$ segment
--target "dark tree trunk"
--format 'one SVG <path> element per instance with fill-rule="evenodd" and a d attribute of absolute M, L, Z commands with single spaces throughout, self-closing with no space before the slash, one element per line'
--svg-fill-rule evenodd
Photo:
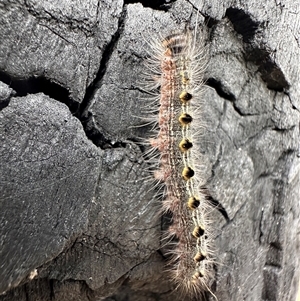
<path fill-rule="evenodd" d="M 151 36 L 167 35 L 174 30 L 195 26 L 197 11 L 207 49 L 209 62 L 205 77 L 207 86 L 203 93 L 205 132 L 203 139 L 204 172 L 213 207 L 212 216 L 215 230 L 216 260 L 212 290 L 220 301 L 260 300 L 271 301 L 295 300 L 299 283 L 300 149 L 300 134 L 299 9 L 297 1 L 201 1 L 149 1 L 93 0 L 78 1 L 2 0 L 0 4 L 0 285 L 0 301 L 101 300 L 189 300 L 174 293 L 166 273 L 164 253 L 161 247 L 160 201 L 155 198 L 143 156 L 144 148 L 136 141 L 149 136 L 149 127 L 140 127 L 143 106 L 147 105 L 147 95 L 140 84 L 144 68 L 143 64 Z"/>

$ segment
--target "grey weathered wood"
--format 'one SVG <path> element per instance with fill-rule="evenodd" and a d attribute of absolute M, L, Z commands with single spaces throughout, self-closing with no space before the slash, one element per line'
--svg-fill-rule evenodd
<path fill-rule="evenodd" d="M 17 285 L 37 267 L 53 259 L 60 253 L 79 235 L 87 228 L 89 217 L 90 202 L 92 201 L 96 187 L 100 167 L 99 163 L 101 153 L 86 137 L 79 121 L 70 114 L 68 107 L 41 94 L 12 98 L 8 106 L 0 112 L 1 169 L 1 231 L 0 266 L 1 292 Z"/>
<path fill-rule="evenodd" d="M 0 86 L 0 107 L 8 105 L 0 113 L 1 160 L 0 231 L 0 287 L 2 292 L 14 287 L 0 297 L 0 301 L 23 300 L 101 300 L 183 300 L 172 289 L 163 270 L 165 262 L 160 252 L 159 200 L 154 199 L 142 153 L 137 143 L 138 137 L 147 137 L 148 128 L 133 127 L 142 123 L 140 119 L 147 95 L 142 90 L 141 80 L 150 37 L 168 34 L 173 30 L 195 25 L 197 8 L 209 59 L 206 77 L 208 86 L 202 96 L 205 104 L 203 116 L 207 126 L 203 141 L 204 163 L 208 189 L 217 208 L 212 212 L 216 234 L 216 272 L 213 290 L 219 300 L 295 300 L 299 278 L 300 151 L 299 140 L 299 5 L 292 0 L 283 3 L 256 1 L 178 1 L 160 6 L 154 2 L 145 8 L 140 3 L 123 5 L 122 1 L 30 1 L 0 2 L 0 80 L 6 83 Z M 29 274 L 36 269 L 38 274 L 32 281 Z"/>

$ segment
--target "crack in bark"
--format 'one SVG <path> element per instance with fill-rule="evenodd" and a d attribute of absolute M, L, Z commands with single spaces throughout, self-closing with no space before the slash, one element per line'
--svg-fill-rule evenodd
<path fill-rule="evenodd" d="M 262 243 L 262 238 L 264 235 L 262 228 L 262 224 L 264 215 L 264 208 L 262 208 L 259 222 L 259 228 L 258 226 L 259 230 L 259 243 L 262 244 L 263 242 Z"/>
<path fill-rule="evenodd" d="M 92 115 L 88 110 L 94 100 L 94 97 L 97 91 L 102 85 L 102 81 L 106 71 L 108 63 L 115 48 L 124 29 L 126 14 L 127 16 L 127 9 L 124 5 L 122 12 L 118 22 L 118 27 L 116 31 L 113 35 L 110 42 L 105 47 L 97 74 L 95 78 L 89 86 L 87 87 L 85 95 L 82 102 L 79 107 L 79 109 L 76 113 L 77 117 L 81 120 L 82 123 L 87 136 L 95 145 L 100 147 L 104 149 L 106 148 L 124 146 L 124 142 L 114 143 L 114 144 L 108 139 L 95 127 L 95 123 Z"/>
<path fill-rule="evenodd" d="M 28 94 L 32 94 L 43 93 L 56 100 L 67 105 L 71 112 L 75 112 L 78 107 L 78 103 L 69 96 L 69 91 L 65 88 L 51 80 L 46 78 L 42 75 L 35 77 L 36 76 L 31 76 L 27 78 L 20 78 L 10 75 L 10 74 L 0 70 L 0 81 L 6 84 L 16 92 L 15 96 L 18 97 L 26 96 Z M 6 105 L 10 104 L 8 101 Z"/>
<path fill-rule="evenodd" d="M 235 95 L 231 93 L 231 92 L 226 89 L 225 88 L 222 83 L 214 78 L 208 78 L 206 82 L 206 85 L 211 87 L 214 88 L 218 95 L 222 98 L 227 99 L 225 100 L 235 101 L 236 99 Z"/>
<path fill-rule="evenodd" d="M 242 35 L 244 43 L 250 43 L 250 41 L 254 39 L 254 37 L 260 25 L 260 23 L 254 20 L 243 10 L 238 8 L 233 7 L 229 7 L 226 11 L 225 16 L 230 20 L 233 25 L 236 32 Z"/>
<path fill-rule="evenodd" d="M 30 301 L 29 293 L 28 288 L 28 287 L 25 283 L 24 285 L 25 299 L 26 301 Z"/>
<path fill-rule="evenodd" d="M 70 28 L 75 28 L 80 31 L 83 32 L 86 37 L 92 36 L 94 33 L 94 24 L 91 26 L 83 20 L 76 20 L 74 16 L 72 16 L 72 19 L 66 18 L 68 17 L 63 18 L 59 18 L 55 15 L 49 11 L 44 9 L 41 13 L 34 10 L 34 7 L 31 7 L 26 0 L 24 2 L 24 5 L 29 15 L 35 18 L 39 21 L 44 21 L 49 22 L 50 19 L 53 24 L 53 20 L 56 24 L 62 25 L 60 24 L 65 25 Z M 45 24 L 40 24 L 42 23 L 38 22 L 38 25 L 43 26 L 45 26 Z M 49 27 L 46 28 L 50 29 L 52 31 Z"/>
<path fill-rule="evenodd" d="M 290 85 L 286 79 L 284 74 L 276 62 L 272 59 L 271 54 L 271 50 L 266 48 L 261 48 L 261 45 L 256 45 L 255 40 L 255 36 L 260 32 L 259 28 L 265 25 L 263 22 L 259 22 L 253 19 L 253 17 L 243 10 L 239 8 L 229 7 L 226 11 L 225 16 L 230 20 L 233 25 L 234 29 L 237 33 L 242 35 L 243 40 L 244 44 L 243 46 L 245 51 L 245 60 L 248 61 L 254 62 L 254 64 L 258 66 L 258 70 L 261 74 L 261 79 L 265 82 L 268 89 L 281 92 L 289 89 Z"/>
<path fill-rule="evenodd" d="M 124 4 L 128 4 L 141 3 L 144 7 L 148 7 L 153 9 L 156 10 L 163 11 L 167 12 L 176 0 L 137 0 L 125 0 L 124 3 Z"/>
<path fill-rule="evenodd" d="M 250 44 L 248 45 L 244 45 L 245 52 L 244 55 L 246 61 L 253 62 L 257 66 L 259 71 L 261 75 L 261 79 L 266 83 L 266 87 L 270 90 L 273 90 L 279 92 L 285 92 L 289 89 L 290 85 L 287 81 L 282 71 L 278 66 L 276 62 L 271 58 L 271 54 L 272 54 L 270 49 L 263 49 L 256 45 Z"/>
<path fill-rule="evenodd" d="M 292 109 L 298 111 L 296 112 L 300 113 L 300 108 L 297 108 L 293 101 L 292 100 L 289 92 L 287 91 L 285 91 L 284 94 L 287 95 L 288 98 L 290 103 L 291 103 Z"/>
<path fill-rule="evenodd" d="M 226 221 L 228 224 L 230 221 L 230 219 L 226 210 L 220 202 L 212 197 L 211 195 L 207 195 L 206 198 L 208 202 L 209 202 L 211 206 L 219 211 Z"/>
<path fill-rule="evenodd" d="M 55 300 L 54 285 L 54 279 L 50 279 L 49 281 L 50 293 L 50 300 Z"/>
<path fill-rule="evenodd" d="M 94 127 L 89 127 L 92 116 L 86 113 L 91 102 L 96 92 L 101 85 L 102 80 L 105 73 L 107 64 L 123 30 L 125 18 L 127 13 L 126 7 L 124 5 L 118 24 L 118 29 L 113 35 L 110 41 L 104 49 L 102 59 L 96 76 L 92 83 L 87 87 L 85 95 L 82 102 L 80 103 L 71 98 L 68 89 L 41 74 L 37 76 L 32 76 L 21 78 L 13 76 L 6 72 L 0 70 L 0 81 L 10 86 L 16 93 L 14 96 L 19 97 L 25 96 L 31 94 L 43 93 L 56 100 L 67 105 L 74 116 L 77 117 L 82 124 L 88 138 L 97 146 L 101 146 L 102 148 L 121 147 L 126 146 L 126 143 L 120 142 L 113 143 L 107 139 Z M 38 24 L 47 28 L 52 32 L 68 43 L 71 43 L 47 26 L 43 24 Z M 10 99 L 1 102 L 0 110 L 7 106 L 9 103 Z M 35 17 L 39 17 L 37 15 L 33 15 L 31 8 L 26 6 L 29 13 Z"/>

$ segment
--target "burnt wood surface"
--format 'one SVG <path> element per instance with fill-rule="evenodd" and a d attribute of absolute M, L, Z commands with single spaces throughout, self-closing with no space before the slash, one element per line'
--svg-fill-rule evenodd
<path fill-rule="evenodd" d="M 220 301 L 262 300 L 269 301 L 295 301 L 299 283 L 300 149 L 300 94 L 299 61 L 300 45 L 299 4 L 295 0 L 277 1 L 200 1 L 196 0 L 156 1 L 86 0 L 82 1 L 2 0 L 0 4 L 0 294 L 0 301 L 59 300 L 120 301 L 189 300 L 176 293 L 164 271 L 166 260 L 161 240 L 160 200 L 155 198 L 149 178 L 148 167 L 143 158 L 144 147 L 137 142 L 149 136 L 149 127 L 139 127 L 148 96 L 141 83 L 145 69 L 144 64 L 151 37 L 164 36 L 177 29 L 194 28 L 196 21 L 208 54 L 209 63 L 205 74 L 206 86 L 202 95 L 205 130 L 203 137 L 203 168 L 212 206 L 212 216 L 215 235 L 216 262 L 212 290 Z M 208 293 L 203 299 L 214 300 Z"/>

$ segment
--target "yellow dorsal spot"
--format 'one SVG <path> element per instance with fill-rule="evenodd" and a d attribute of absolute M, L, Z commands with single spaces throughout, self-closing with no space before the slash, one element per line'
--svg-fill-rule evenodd
<path fill-rule="evenodd" d="M 198 238 L 202 236 L 203 234 L 204 236 L 204 229 L 200 226 L 196 226 L 193 231 L 192 234 L 195 238 Z"/>
<path fill-rule="evenodd" d="M 200 200 L 197 198 L 193 196 L 194 197 L 190 197 L 188 200 L 187 204 L 189 208 L 193 210 L 197 208 L 200 204 Z"/>
<path fill-rule="evenodd" d="M 187 125 L 191 123 L 193 119 L 192 116 L 186 113 L 182 113 L 179 117 L 178 119 L 182 126 Z"/>
<path fill-rule="evenodd" d="M 182 172 L 182 176 L 184 179 L 184 180 L 188 181 L 190 179 L 194 176 L 194 170 L 190 167 L 184 167 L 183 171 Z"/>
<path fill-rule="evenodd" d="M 206 257 L 205 255 L 200 252 L 199 252 L 195 255 L 194 260 L 197 262 L 203 261 Z"/>
<path fill-rule="evenodd" d="M 187 139 L 184 138 L 184 140 L 183 138 L 179 144 L 179 147 L 181 151 L 181 152 L 185 152 L 192 148 L 193 144 Z"/>
<path fill-rule="evenodd" d="M 197 280 L 200 278 L 204 277 L 204 273 L 201 271 L 197 271 L 193 274 L 192 279 L 195 283 L 196 281 Z"/>
<path fill-rule="evenodd" d="M 181 102 L 185 103 L 192 99 L 193 95 L 192 97 L 192 94 L 188 93 L 188 92 L 184 90 L 180 93 L 179 97 L 181 101 Z"/>

